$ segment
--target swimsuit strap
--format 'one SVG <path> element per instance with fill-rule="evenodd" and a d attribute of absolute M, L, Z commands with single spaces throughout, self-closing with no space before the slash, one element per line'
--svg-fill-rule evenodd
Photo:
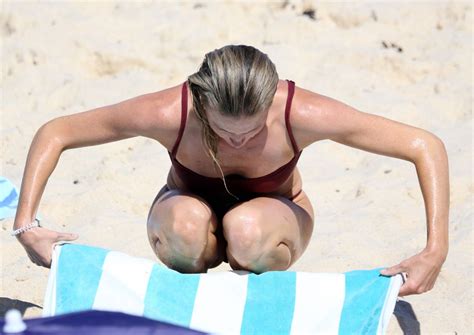
<path fill-rule="evenodd" d="M 187 115 L 187 95 L 188 97 L 187 90 L 187 86 L 185 81 L 182 86 L 181 113 L 181 120 L 180 127 L 177 138 L 171 152 L 173 158 L 174 156 L 175 158 L 180 143 L 183 135 L 186 123 Z"/>
<path fill-rule="evenodd" d="M 290 113 L 292 101 L 294 94 L 295 88 L 295 84 L 292 80 L 287 80 L 288 84 L 288 93 L 285 112 L 285 122 L 288 134 L 290 138 L 294 152 L 295 154 L 299 153 L 300 150 L 299 150 L 291 128 L 290 119 Z"/>

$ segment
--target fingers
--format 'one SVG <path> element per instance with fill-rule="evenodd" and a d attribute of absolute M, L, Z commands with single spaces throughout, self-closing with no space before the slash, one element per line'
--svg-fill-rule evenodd
<path fill-rule="evenodd" d="M 435 280 L 436 282 L 436 277 L 430 277 L 425 279 L 421 278 L 416 279 L 414 278 L 409 278 L 405 284 L 401 287 L 399 294 L 399 296 L 403 296 L 415 294 L 420 294 L 425 293 L 431 290 L 434 286 Z"/>
<path fill-rule="evenodd" d="M 405 267 L 400 264 L 388 268 L 380 271 L 381 275 L 386 276 L 393 276 L 401 273 L 403 276 L 403 283 L 398 294 L 400 297 L 403 296 L 422 293 L 425 291 L 419 293 L 419 284 L 416 284 L 414 279 L 410 278 Z"/>
<path fill-rule="evenodd" d="M 71 241 L 75 240 L 79 237 L 78 234 L 70 233 L 58 233 L 57 237 L 56 238 L 56 242 L 63 241 Z"/>
<path fill-rule="evenodd" d="M 408 285 L 410 284 L 407 283 L 403 284 L 400 290 L 398 295 L 401 297 L 408 295 L 414 294 L 413 289 Z"/>
<path fill-rule="evenodd" d="M 384 276 L 393 276 L 402 273 L 404 282 L 400 289 L 399 294 L 397 294 L 401 297 L 406 295 L 413 294 L 413 290 L 410 284 L 411 283 L 408 279 L 408 275 L 405 266 L 401 265 L 402 264 L 397 264 L 397 265 L 384 269 L 380 271 L 380 274 Z"/>
<path fill-rule="evenodd" d="M 71 241 L 76 240 L 79 236 L 73 233 L 67 233 L 57 232 L 43 228 L 39 228 L 32 231 L 24 238 L 19 241 L 25 249 L 29 258 L 34 264 L 48 268 L 51 266 L 53 245 L 58 242 L 63 241 Z"/>
<path fill-rule="evenodd" d="M 397 265 L 385 269 L 379 272 L 381 275 L 388 276 L 392 276 L 398 273 L 406 273 L 406 280 L 399 292 L 399 296 L 404 296 L 414 294 L 422 294 L 432 289 L 440 272 L 441 268 L 443 262 L 437 261 L 428 255 L 422 252 L 403 261 Z"/>
<path fill-rule="evenodd" d="M 430 290 L 431 289 L 427 287 L 418 283 L 414 283 L 413 281 L 407 281 L 401 288 L 399 292 L 399 296 L 404 296 L 416 294 L 421 294 L 426 292 Z"/>
<path fill-rule="evenodd" d="M 380 273 L 381 275 L 386 276 L 391 276 L 395 275 L 399 273 L 406 272 L 406 271 L 405 267 L 400 264 L 381 270 Z"/>

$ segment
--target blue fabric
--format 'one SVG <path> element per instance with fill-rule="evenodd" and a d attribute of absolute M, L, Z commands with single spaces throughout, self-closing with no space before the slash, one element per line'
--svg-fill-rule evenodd
<path fill-rule="evenodd" d="M 10 218 L 15 216 L 16 211 L 18 203 L 18 193 L 16 188 L 9 180 L 4 177 L 0 176 L 0 219 Z"/>
<path fill-rule="evenodd" d="M 184 276 L 181 274 L 158 265 L 154 265 L 150 278 L 144 302 L 145 306 L 144 315 L 156 319 L 186 326 L 190 324 L 193 311 L 195 297 L 197 292 L 200 276 L 199 274 L 191 274 Z M 163 301 L 173 301 L 173 304 L 163 304 Z"/>
<path fill-rule="evenodd" d="M 333 286 L 334 294 L 329 291 L 319 297 L 315 296 L 304 307 L 305 313 L 297 315 L 305 318 L 305 323 L 311 325 L 321 325 L 321 329 L 326 329 L 324 322 L 331 320 L 332 328 L 340 334 L 372 334 L 383 333 L 387 324 L 382 319 L 388 320 L 393 310 L 401 279 L 396 284 L 388 277 L 380 276 L 379 269 L 334 274 L 345 283 Z M 238 280 L 245 285 L 229 286 L 227 300 L 222 305 L 222 315 L 235 315 L 239 323 L 232 324 L 232 333 L 250 334 L 263 333 L 291 334 L 297 305 L 301 307 L 296 300 L 296 293 L 307 286 L 299 286 L 299 278 L 313 278 L 319 274 L 310 274 L 302 272 L 274 271 L 259 275 L 253 274 L 243 274 L 237 279 L 233 276 L 231 281 Z M 213 327 L 227 327 L 228 323 L 221 322 L 212 315 L 204 316 L 210 305 L 203 304 L 201 288 L 209 290 L 209 286 L 199 284 L 212 274 L 182 274 L 158 264 L 150 264 L 149 268 L 145 269 L 141 278 L 148 278 L 139 302 L 143 304 L 142 315 L 149 318 L 193 328 L 195 324 L 199 324 L 199 329 L 213 333 Z M 107 289 L 99 287 L 101 276 L 111 269 L 109 264 L 105 270 L 103 266 L 107 259 L 108 250 L 80 245 L 67 244 L 60 247 L 59 257 L 50 278 L 56 285 L 48 285 L 55 294 L 53 298 L 47 291 L 45 306 L 56 305 L 52 309 L 53 315 L 90 309 L 95 305 L 96 297 L 103 297 L 98 290 Z M 336 298 L 342 309 L 333 310 L 330 318 L 314 318 L 305 311 L 312 310 L 312 304 L 318 304 L 320 311 L 331 302 Z M 230 314 L 226 314 L 226 307 L 241 306 Z M 131 304 L 136 306 L 136 297 L 132 295 L 128 298 Z M 120 308 L 127 312 L 127 300 Z M 207 320 L 207 324 L 195 323 L 197 320 Z M 225 288 L 226 274 L 220 282 Z M 122 267 L 115 260 L 114 267 Z M 112 310 L 117 306 L 111 305 Z M 131 259 L 127 258 L 128 265 Z"/>
<path fill-rule="evenodd" d="M 381 311 L 385 301 L 386 293 L 390 283 L 390 278 L 379 275 L 381 269 L 363 271 L 359 270 L 345 273 L 345 279 L 346 291 L 339 330 L 339 334 L 376 334 Z"/>
<path fill-rule="evenodd" d="M 84 334 L 91 335 L 148 335 L 152 334 L 169 335 L 196 335 L 204 333 L 170 324 L 124 313 L 105 311 L 82 311 L 53 317 L 31 318 L 24 320 L 28 330 L 20 334 L 41 335 L 47 334 L 68 335 Z M 5 319 L 0 318 L 0 330 L 5 324 Z"/>
<path fill-rule="evenodd" d="M 62 248 L 57 266 L 62 270 L 57 273 L 56 286 L 56 313 L 59 314 L 92 309 L 96 292 L 99 284 L 102 273 L 102 266 L 108 250 L 82 245 L 70 245 L 74 247 Z M 80 270 L 80 275 L 77 274 Z"/>
<path fill-rule="evenodd" d="M 241 334 L 253 334 L 261 332 L 262 329 L 272 329 L 281 334 L 289 334 L 292 322 L 296 288 L 296 272 L 268 272 L 258 275 L 254 274 L 250 274 L 248 279 L 247 294 L 247 298 L 243 316 Z M 275 320 L 278 320 L 277 327 L 275 327 Z"/>

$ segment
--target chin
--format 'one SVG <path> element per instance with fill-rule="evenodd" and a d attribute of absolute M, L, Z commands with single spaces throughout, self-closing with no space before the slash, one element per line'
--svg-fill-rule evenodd
<path fill-rule="evenodd" d="M 227 145 L 226 146 L 230 147 L 234 149 L 239 149 L 244 147 L 247 143 L 247 142 L 241 144 L 237 146 L 231 143 L 224 140 L 223 142 Z"/>
<path fill-rule="evenodd" d="M 240 149 L 244 147 L 245 147 L 245 145 L 246 143 L 243 144 L 238 146 L 232 145 L 230 146 L 235 149 Z"/>

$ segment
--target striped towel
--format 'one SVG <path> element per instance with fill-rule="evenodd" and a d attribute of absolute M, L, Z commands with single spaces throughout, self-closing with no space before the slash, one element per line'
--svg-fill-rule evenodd
<path fill-rule="evenodd" d="M 7 218 L 14 217 L 15 215 L 18 202 L 18 193 L 16 188 L 9 180 L 4 177 L 0 176 L 0 220 Z"/>
<path fill-rule="evenodd" d="M 377 334 L 384 333 L 393 310 L 402 281 L 402 276 L 384 277 L 379 275 L 379 269 L 341 273 L 269 272 L 259 275 L 242 272 L 217 272 L 206 274 L 182 274 L 146 259 L 132 257 L 122 253 L 82 245 L 66 244 L 55 247 L 45 298 L 43 316 L 49 316 L 90 309 L 115 311 L 142 316 L 207 332 L 221 334 L 354 334 Z"/>

